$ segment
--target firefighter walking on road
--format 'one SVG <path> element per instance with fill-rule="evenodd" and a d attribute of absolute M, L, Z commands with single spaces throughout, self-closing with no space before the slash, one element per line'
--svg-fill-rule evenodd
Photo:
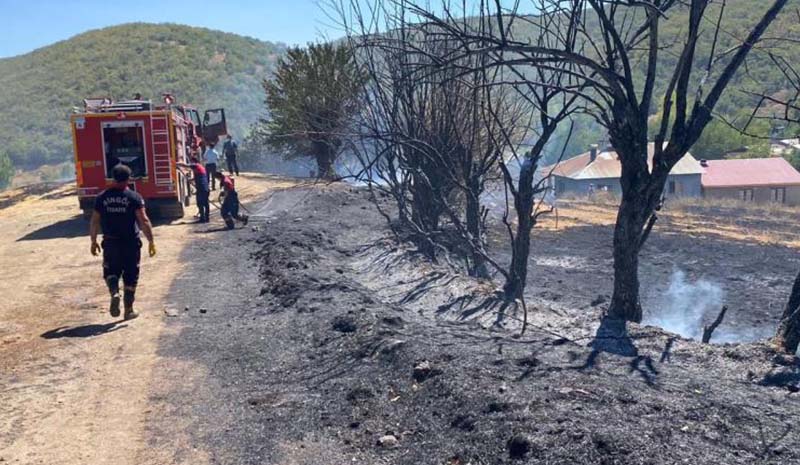
<path fill-rule="evenodd" d="M 235 220 L 240 220 L 245 226 L 248 222 L 249 216 L 239 213 L 240 204 L 239 203 L 238 194 L 235 189 L 234 180 L 220 172 L 216 172 L 215 176 L 220 182 L 223 197 L 220 211 L 223 219 L 228 229 L 233 229 L 235 225 Z"/>
<path fill-rule="evenodd" d="M 149 242 L 149 256 L 154 257 L 156 253 L 151 223 L 145 212 L 143 199 L 139 194 L 127 187 L 132 172 L 127 166 L 120 164 L 114 167 L 112 171 L 114 183 L 96 198 L 90 226 L 91 250 L 92 255 L 97 256 L 102 249 L 103 259 L 103 276 L 111 296 L 109 311 L 112 317 L 118 317 L 120 313 L 120 297 L 119 280 L 124 282 L 124 320 L 130 320 L 138 317 L 138 313 L 134 311 L 133 306 L 139 276 L 140 254 L 142 243 L 139 236 L 141 230 Z M 97 237 L 102 229 L 103 241 L 98 245 Z"/>

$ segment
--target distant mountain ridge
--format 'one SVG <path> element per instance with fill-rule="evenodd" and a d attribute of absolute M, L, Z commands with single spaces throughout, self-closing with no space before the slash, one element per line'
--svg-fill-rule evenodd
<path fill-rule="evenodd" d="M 172 92 L 179 102 L 190 103 L 201 109 L 216 107 L 226 107 L 230 130 L 240 138 L 245 129 L 263 113 L 262 79 L 269 76 L 277 59 L 285 52 L 287 46 L 209 29 L 173 24 L 132 23 L 90 31 L 20 56 L 0 60 L 0 147 L 10 155 L 16 166 L 22 167 L 69 160 L 72 156 L 68 117 L 73 106 L 80 106 L 83 98 L 91 96 L 110 96 L 117 99 L 131 97 L 138 92 L 145 98 L 159 99 L 162 92 Z"/>

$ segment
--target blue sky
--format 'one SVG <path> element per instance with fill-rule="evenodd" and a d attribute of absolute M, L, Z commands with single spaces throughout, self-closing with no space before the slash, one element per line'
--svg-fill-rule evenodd
<path fill-rule="evenodd" d="M 279 41 L 290 44 L 303 44 L 321 37 L 336 38 L 343 35 L 333 23 L 317 5 L 317 0 L 220 0 L 216 1 L 196 0 L 136 0 L 128 2 L 113 0 L 0 0 L 0 9 L 3 13 L 3 30 L 0 42 L 0 58 L 22 54 L 81 33 L 85 31 L 128 22 L 168 22 L 198 26 L 235 33 L 270 41 Z"/>
<path fill-rule="evenodd" d="M 267 41 L 282 42 L 292 45 L 303 44 L 321 39 L 337 39 L 345 34 L 318 4 L 329 4 L 329 0 L 134 0 L 126 2 L 117 0 L 0 0 L 0 10 L 3 14 L 3 30 L 0 39 L 0 58 L 20 55 L 89 30 L 131 22 L 174 23 L 203 27 L 248 36 Z M 418 0 L 419 4 L 441 5 L 441 0 Z M 503 7 L 508 8 L 515 4 L 516 0 L 502 0 Z M 530 10 L 530 3 L 523 0 L 519 11 Z M 470 11 L 477 2 L 468 2 Z M 373 0 L 363 0 L 362 6 L 369 4 Z"/>

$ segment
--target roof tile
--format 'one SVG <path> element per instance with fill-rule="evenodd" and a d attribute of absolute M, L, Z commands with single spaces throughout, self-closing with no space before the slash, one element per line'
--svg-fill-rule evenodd
<path fill-rule="evenodd" d="M 739 159 L 715 160 L 709 160 L 701 181 L 704 187 L 747 187 L 785 185 L 800 185 L 800 173 L 795 169 L 784 159 L 779 157 L 771 158 Z"/>
<path fill-rule="evenodd" d="M 590 152 L 586 152 L 575 157 L 562 161 L 557 164 L 542 168 L 544 172 L 552 171 L 554 175 L 576 179 L 604 179 L 611 178 L 618 179 L 621 175 L 621 165 L 614 150 L 599 151 L 594 162 L 591 162 Z M 671 170 L 671 174 L 675 175 L 696 174 L 704 173 L 699 162 L 688 152 Z M 650 142 L 648 146 L 648 165 L 652 168 L 652 161 L 654 153 L 654 143 Z"/>

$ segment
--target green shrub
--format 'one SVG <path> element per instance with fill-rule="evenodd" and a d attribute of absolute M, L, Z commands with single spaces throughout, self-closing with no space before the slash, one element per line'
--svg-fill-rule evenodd
<path fill-rule="evenodd" d="M 9 156 L 4 152 L 0 152 L 0 190 L 7 188 L 10 184 L 15 172 L 13 164 Z"/>

